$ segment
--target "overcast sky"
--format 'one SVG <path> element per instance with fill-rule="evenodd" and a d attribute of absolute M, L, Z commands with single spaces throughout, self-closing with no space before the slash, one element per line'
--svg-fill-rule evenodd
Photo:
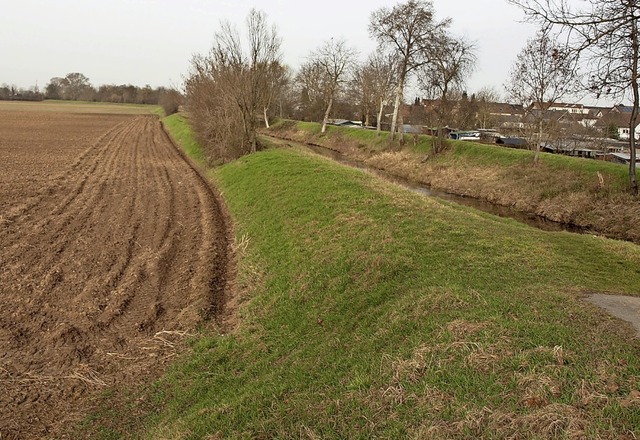
<path fill-rule="evenodd" d="M 27 88 L 37 83 L 42 89 L 53 76 L 64 76 L 70 72 L 81 72 L 89 78 L 93 85 L 110 84 L 124 84 L 160 86 L 180 86 L 193 54 L 208 52 L 221 19 L 243 26 L 250 8 L 266 11 L 269 21 L 277 26 L 281 38 L 284 61 L 296 69 L 311 51 L 331 37 L 342 38 L 359 51 L 362 59 L 375 50 L 375 44 L 368 35 L 369 14 L 378 7 L 395 5 L 398 0 L 370 0 L 364 1 L 326 0 L 322 2 L 282 0 L 20 0 L 3 3 L 0 19 L 0 82 Z M 479 63 L 466 88 L 473 93 L 486 86 L 494 87 L 501 93 L 511 65 L 517 54 L 535 32 L 534 25 L 522 23 L 523 12 L 504 0 L 433 0 L 437 18 L 452 17 L 452 32 L 476 43 Z"/>

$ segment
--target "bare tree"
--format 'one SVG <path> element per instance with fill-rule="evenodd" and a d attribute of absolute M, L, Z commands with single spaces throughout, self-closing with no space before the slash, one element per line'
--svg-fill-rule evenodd
<path fill-rule="evenodd" d="M 84 94 L 86 95 L 87 90 L 92 88 L 88 77 L 81 73 L 77 72 L 73 72 L 66 75 L 64 83 L 64 95 L 65 99 L 73 100 L 77 100 Z"/>
<path fill-rule="evenodd" d="M 373 98 L 377 106 L 377 135 L 379 135 L 381 130 L 381 123 L 385 106 L 393 99 L 394 90 L 397 90 L 398 78 L 398 61 L 394 53 L 390 53 L 377 52 L 368 59 L 368 69 L 370 72 L 372 80 L 372 92 Z"/>
<path fill-rule="evenodd" d="M 528 40 L 527 44 L 519 54 L 512 67 L 509 79 L 505 86 L 506 91 L 511 99 L 520 104 L 526 109 L 525 116 L 529 121 L 534 129 L 534 146 L 535 150 L 534 163 L 538 162 L 540 149 L 544 138 L 545 121 L 549 120 L 549 109 L 558 101 L 576 89 L 576 79 L 575 60 L 569 51 L 555 42 L 551 37 L 547 29 L 541 29 L 534 38 Z"/>
<path fill-rule="evenodd" d="M 500 101 L 500 94 L 496 89 L 489 87 L 483 87 L 476 93 L 477 111 L 477 123 L 480 129 L 484 129 L 488 128 L 494 124 L 494 122 L 492 115 L 492 104 Z"/>
<path fill-rule="evenodd" d="M 323 70 L 319 64 L 308 59 L 300 68 L 295 77 L 295 83 L 298 89 L 300 104 L 299 108 L 300 118 L 306 120 L 313 121 L 317 121 L 321 119 L 324 113 L 326 107 L 325 90 L 325 76 Z"/>
<path fill-rule="evenodd" d="M 360 114 L 365 126 L 371 126 L 371 113 L 375 105 L 373 97 L 373 88 L 374 88 L 372 72 L 366 62 L 355 67 L 353 72 L 353 76 L 349 86 L 349 95 L 351 101 L 357 103 L 360 110 Z"/>
<path fill-rule="evenodd" d="M 620 98 L 632 95 L 633 107 L 630 113 L 629 124 L 630 137 L 629 141 L 630 157 L 629 178 L 630 190 L 633 194 L 638 195 L 638 185 L 636 175 L 636 127 L 638 123 L 640 102 L 639 79 L 640 38 L 639 34 L 640 6 L 636 0 L 584 0 L 578 8 L 570 7 L 565 0 L 507 0 L 511 3 L 522 7 L 529 19 L 563 32 L 570 46 L 580 58 L 586 71 L 584 87 L 596 96 L 606 95 L 612 98 Z"/>
<path fill-rule="evenodd" d="M 405 3 L 398 4 L 391 9 L 384 7 L 373 12 L 370 18 L 369 29 L 370 35 L 377 40 L 381 47 L 392 51 L 398 58 L 398 77 L 393 115 L 391 126 L 391 139 L 394 139 L 398 123 L 399 110 L 403 100 L 405 85 L 410 74 L 428 61 L 425 57 L 424 47 L 428 46 L 439 28 L 448 25 L 449 19 L 439 22 L 434 21 L 434 12 L 432 2 L 423 0 L 410 0 Z"/>
<path fill-rule="evenodd" d="M 185 89 L 187 100 L 186 108 L 189 115 L 190 123 L 198 140 L 204 147 L 208 162 L 213 163 L 224 163 L 249 152 L 243 144 L 243 137 L 242 116 L 235 100 L 228 94 L 217 70 L 209 58 L 201 55 L 195 55 L 191 61 L 191 71 L 185 81 Z"/>
<path fill-rule="evenodd" d="M 280 60 L 280 39 L 274 26 L 269 28 L 265 13 L 252 10 L 247 17 L 246 28 L 246 44 L 244 46 L 237 30 L 228 22 L 222 24 L 221 30 L 214 35 L 214 44 L 208 56 L 195 56 L 192 61 L 192 70 L 185 83 L 189 111 L 200 137 L 209 145 L 215 142 L 228 143 L 229 151 L 215 150 L 219 160 L 224 160 L 257 150 L 257 115 L 264 111 L 270 98 L 272 85 L 271 80 L 274 67 Z M 241 139 L 237 139 L 236 133 L 240 133 Z"/>
<path fill-rule="evenodd" d="M 45 88 L 45 94 L 48 99 L 62 99 L 64 95 L 64 89 L 66 85 L 66 78 L 54 77 L 50 79 L 50 81 Z"/>
<path fill-rule="evenodd" d="M 267 68 L 267 74 L 265 78 L 266 86 L 264 89 L 264 97 L 262 106 L 264 123 L 266 128 L 270 128 L 269 117 L 269 113 L 274 101 L 277 101 L 282 109 L 282 101 L 284 93 L 291 80 L 291 76 L 290 69 L 279 62 L 272 62 Z"/>
<path fill-rule="evenodd" d="M 451 113 L 452 107 L 450 98 L 452 93 L 461 94 L 464 83 L 475 67 L 476 59 L 474 45 L 461 38 L 456 38 L 448 34 L 445 27 L 441 27 L 438 34 L 433 37 L 423 49 L 425 52 L 424 57 L 430 61 L 421 67 L 419 74 L 419 82 L 423 90 L 431 91 L 438 101 L 436 108 L 438 127 L 438 138 L 434 146 L 434 153 L 440 152 L 444 147 L 442 126 L 450 121 L 452 117 Z"/>
<path fill-rule="evenodd" d="M 326 108 L 323 119 L 321 132 L 325 133 L 328 120 L 337 94 L 342 86 L 348 79 L 351 69 L 355 66 L 356 62 L 357 52 L 353 49 L 347 46 L 346 41 L 342 39 L 338 40 L 331 39 L 327 41 L 310 55 L 309 61 L 317 73 L 321 75 L 319 80 L 322 91 L 326 101 Z"/>
<path fill-rule="evenodd" d="M 381 128 L 381 123 L 385 105 L 388 105 L 393 98 L 397 83 L 397 61 L 394 54 L 385 53 L 380 51 L 377 51 L 368 57 L 366 61 L 356 69 L 354 76 L 354 86 L 357 92 L 359 98 L 363 104 L 363 112 L 365 115 L 365 125 L 370 125 L 370 112 L 375 110 L 376 114 L 376 120 L 377 134 L 379 135 Z"/>
<path fill-rule="evenodd" d="M 73 72 L 66 75 L 64 78 L 58 77 L 51 78 L 49 83 L 45 88 L 46 97 L 50 99 L 64 99 L 68 100 L 89 99 L 93 98 L 95 91 L 91 85 L 88 77 L 81 73 L 77 72 Z"/>
<path fill-rule="evenodd" d="M 165 116 L 168 116 L 178 112 L 180 107 L 183 102 L 183 97 L 181 93 L 177 90 L 173 89 L 169 89 L 163 93 L 158 102 L 163 109 Z"/>

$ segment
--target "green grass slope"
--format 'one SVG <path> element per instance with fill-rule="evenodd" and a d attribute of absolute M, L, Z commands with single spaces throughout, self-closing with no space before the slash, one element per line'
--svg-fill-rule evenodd
<path fill-rule="evenodd" d="M 195 162 L 201 166 L 205 166 L 206 159 L 203 151 L 198 144 L 190 127 L 184 115 L 180 113 L 175 113 L 172 115 L 162 118 L 162 122 L 164 127 L 171 135 L 178 145 L 180 145 L 187 155 L 192 158 Z"/>
<path fill-rule="evenodd" d="M 318 157 L 288 149 L 273 149 L 248 156 L 209 173 L 223 194 L 235 223 L 239 264 L 236 290 L 240 300 L 237 329 L 231 334 L 219 335 L 206 330 L 192 341 L 192 353 L 182 359 L 145 396 L 151 407 L 142 436 L 153 438 L 565 438 L 573 437 L 604 438 L 640 435 L 640 344 L 628 326 L 612 319 L 580 298 L 585 292 L 596 291 L 640 295 L 640 247 L 628 243 L 566 233 L 547 233 L 507 220 L 413 194 L 362 172 L 346 168 Z M 105 429 L 112 438 L 131 434 Z"/>
<path fill-rule="evenodd" d="M 264 133 L 284 137 L 301 142 L 311 142 L 332 148 L 375 167 L 412 180 L 430 185 L 435 188 L 496 203 L 543 216 L 555 221 L 576 224 L 604 234 L 640 242 L 640 199 L 628 195 L 628 167 L 606 162 L 542 153 L 538 164 L 533 164 L 533 152 L 463 141 L 449 141 L 447 150 L 437 155 L 430 154 L 432 139 L 428 136 L 405 136 L 406 142 L 403 148 L 388 142 L 388 132 L 378 137 L 374 131 L 341 127 L 330 127 L 325 135 L 320 133 L 320 124 L 282 120 Z M 424 160 L 426 153 L 430 158 Z"/>

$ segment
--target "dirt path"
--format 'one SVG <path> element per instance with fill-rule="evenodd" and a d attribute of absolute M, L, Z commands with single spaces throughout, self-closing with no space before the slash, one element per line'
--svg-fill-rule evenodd
<path fill-rule="evenodd" d="M 25 200 L 12 200 L 0 219 L 0 384 L 0 438 L 59 438 L 68 422 L 81 419 L 87 398 L 114 385 L 139 383 L 156 374 L 175 354 L 174 345 L 215 309 L 223 294 L 227 264 L 225 224 L 215 197 L 205 182 L 186 162 L 169 140 L 155 117 L 146 116 L 127 119 L 106 133 L 68 169 L 55 176 L 34 195 Z"/>

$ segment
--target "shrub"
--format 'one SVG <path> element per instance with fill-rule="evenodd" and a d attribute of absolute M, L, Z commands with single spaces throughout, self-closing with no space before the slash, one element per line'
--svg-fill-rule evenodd
<path fill-rule="evenodd" d="M 163 93 L 160 99 L 160 104 L 163 109 L 165 116 L 169 116 L 178 112 L 181 105 L 183 101 L 183 97 L 181 93 L 174 89 L 170 89 Z"/>

